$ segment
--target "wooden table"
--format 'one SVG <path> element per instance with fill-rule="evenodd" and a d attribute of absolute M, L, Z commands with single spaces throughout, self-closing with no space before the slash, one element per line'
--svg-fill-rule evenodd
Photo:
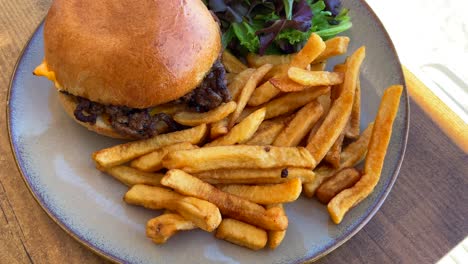
<path fill-rule="evenodd" d="M 382 263 L 393 262 L 416 263 L 432 263 L 438 260 L 468 234 L 468 187 L 468 156 L 449 139 L 413 100 L 411 106 L 411 123 L 407 151 L 397 182 L 381 209 L 363 229 L 349 241 L 332 253 L 317 262 L 321 263 Z M 77 242 L 62 230 L 45 214 L 29 192 L 16 168 L 10 148 L 5 119 L 6 100 L 9 81 L 16 61 L 29 37 L 45 15 L 50 4 L 51 0 L 0 0 L 0 110 L 0 124 L 0 263 L 100 263 L 105 261 Z"/>

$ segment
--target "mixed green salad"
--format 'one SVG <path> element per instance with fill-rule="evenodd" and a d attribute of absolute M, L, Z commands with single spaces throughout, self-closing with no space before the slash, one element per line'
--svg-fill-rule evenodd
<path fill-rule="evenodd" d="M 218 17 L 223 34 L 222 39 L 224 47 L 228 47 L 231 51 L 239 55 L 249 52 L 264 54 L 271 54 L 292 53 L 300 50 L 313 31 L 325 40 L 349 29 L 352 25 L 348 13 L 348 9 L 343 8 L 340 0 L 204 0 L 208 7 Z"/>

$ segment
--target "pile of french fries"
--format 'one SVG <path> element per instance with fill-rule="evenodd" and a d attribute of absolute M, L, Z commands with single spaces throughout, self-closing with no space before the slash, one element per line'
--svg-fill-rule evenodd
<path fill-rule="evenodd" d="M 181 131 L 159 135 L 149 139 L 131 142 L 97 151 L 92 156 L 98 168 L 130 187 L 123 200 L 127 203 L 165 212 L 147 222 L 147 236 L 160 245 L 180 231 L 199 228 L 208 232 L 215 232 L 216 237 L 257 251 L 267 245 L 273 249 L 279 246 L 286 233 L 288 219 L 283 206 L 296 200 L 302 192 L 307 197 L 315 197 L 326 206 L 333 222 L 339 224 L 347 212 L 370 194 L 379 180 L 402 90 L 402 85 L 391 86 L 385 91 L 375 120 L 364 131 L 360 132 L 360 67 L 365 57 L 365 47 L 359 48 L 341 64 L 335 65 L 332 72 L 324 71 L 328 58 L 347 53 L 349 37 L 338 37 L 325 41 L 313 33 L 302 50 L 292 55 L 247 56 L 248 67 L 226 50 L 223 54 L 223 62 L 228 72 L 227 81 L 233 100 L 205 113 L 194 113 L 179 105 L 169 104 L 158 106 L 157 111 L 170 114 L 178 123 L 191 127 Z M 364 171 L 353 168 L 365 158 Z"/>

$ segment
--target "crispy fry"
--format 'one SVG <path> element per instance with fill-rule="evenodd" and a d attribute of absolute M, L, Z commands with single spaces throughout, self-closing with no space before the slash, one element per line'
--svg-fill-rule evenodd
<path fill-rule="evenodd" d="M 343 90 L 340 96 L 333 104 L 327 116 L 315 135 L 314 135 L 309 143 L 308 142 L 307 148 L 314 157 L 316 161 L 320 162 L 343 131 L 349 118 L 351 112 L 355 90 L 356 83 L 356 79 L 359 73 L 359 69 L 365 56 L 365 48 L 361 46 L 351 57 L 345 75 L 345 80 L 343 84 Z"/>
<path fill-rule="evenodd" d="M 151 173 L 140 171 L 136 169 L 126 166 L 121 165 L 106 169 L 105 172 L 126 185 L 130 187 L 137 184 L 142 184 L 154 186 L 161 186 L 160 181 L 164 175 L 159 173 Z"/>
<path fill-rule="evenodd" d="M 238 98 L 243 89 L 247 82 L 255 71 L 255 69 L 249 68 L 234 76 L 236 77 L 232 80 L 232 82 L 228 85 L 228 89 L 230 92 L 232 100 L 236 101 Z"/>
<path fill-rule="evenodd" d="M 295 116 L 278 136 L 272 145 L 277 146 L 290 147 L 297 146 L 310 130 L 314 124 L 320 117 L 322 115 L 323 109 L 321 105 L 316 101 L 312 101 L 299 110 Z"/>
<path fill-rule="evenodd" d="M 146 172 L 150 172 L 157 171 L 163 168 L 162 163 L 163 158 L 171 151 L 193 149 L 198 147 L 188 142 L 183 142 L 167 146 L 144 155 L 132 161 L 130 165 L 134 168 Z"/>
<path fill-rule="evenodd" d="M 219 188 L 223 191 L 237 196 L 248 200 L 252 202 L 265 205 L 270 204 L 285 203 L 295 201 L 299 196 L 302 190 L 301 179 L 295 178 L 283 183 L 268 185 L 225 185 Z"/>
<path fill-rule="evenodd" d="M 315 89 L 303 91 L 299 92 L 289 93 L 276 99 L 271 101 L 264 105 L 266 108 L 266 114 L 265 119 L 270 119 L 284 114 L 289 113 L 305 105 L 318 97 L 323 94 L 329 92 L 330 88 L 328 87 L 323 87 Z"/>
<path fill-rule="evenodd" d="M 213 123 L 219 121 L 223 119 L 233 112 L 236 108 L 237 104 L 231 101 L 223 104 L 218 107 L 207 112 L 202 113 L 192 112 L 179 112 L 174 115 L 174 120 L 179 123 L 183 125 L 190 126 L 197 126 L 206 123 Z"/>
<path fill-rule="evenodd" d="M 295 178 L 299 179 L 303 183 L 313 182 L 315 175 L 311 169 L 295 168 L 286 168 L 282 169 L 278 169 L 231 169 L 229 170 L 221 169 L 192 174 L 196 177 L 211 184 L 267 184 L 282 183 Z"/>
<path fill-rule="evenodd" d="M 354 98 L 353 105 L 350 117 L 347 125 L 345 129 L 345 137 L 350 138 L 354 139 L 358 137 L 360 132 L 360 121 L 361 109 L 360 111 L 361 98 L 360 79 L 358 75 L 356 86 L 355 96 Z"/>
<path fill-rule="evenodd" d="M 320 186 L 316 191 L 316 196 L 319 201 L 326 204 L 334 197 L 340 192 L 345 189 L 347 189 L 351 187 L 360 179 L 361 175 L 357 169 L 353 168 L 346 168 L 336 173 L 331 177 L 323 183 Z"/>
<path fill-rule="evenodd" d="M 229 119 L 225 118 L 221 120 L 212 124 L 211 123 L 210 132 L 210 137 L 211 139 L 215 139 L 221 136 L 226 135 L 229 131 L 227 126 L 228 124 L 228 120 Z"/>
<path fill-rule="evenodd" d="M 340 167 L 335 169 L 329 166 L 322 166 L 318 168 L 315 172 L 316 176 L 314 180 L 311 182 L 303 185 L 303 190 L 304 194 L 308 197 L 314 196 L 316 189 L 327 179 L 332 176 L 339 170 L 348 167 L 353 167 L 363 160 L 367 152 L 368 146 L 372 134 L 373 126 L 371 122 L 356 141 L 350 144 L 341 152 L 340 159 Z"/>
<path fill-rule="evenodd" d="M 330 149 L 324 158 L 324 160 L 328 162 L 330 164 L 335 168 L 339 167 L 340 165 L 340 161 L 341 155 L 340 155 L 342 148 L 344 137 L 344 133 L 342 133 L 335 142 Z"/>
<path fill-rule="evenodd" d="M 262 123 L 254 134 L 249 140 L 244 143 L 247 145 L 271 145 L 281 131 L 285 126 L 286 125 L 282 122 L 278 122 L 268 121 L 270 120 L 262 122 Z"/>
<path fill-rule="evenodd" d="M 284 238 L 286 234 L 286 230 L 280 231 L 273 231 L 269 230 L 268 233 L 268 246 L 270 249 L 274 249 L 276 248 L 280 245 Z M 286 214 L 282 204 L 279 204 L 275 205 L 268 205 L 267 208 L 268 209 L 275 207 L 280 208 L 280 209 L 285 216 Z"/>
<path fill-rule="evenodd" d="M 315 161 L 307 150 L 303 148 L 289 147 L 257 146 L 237 145 L 235 146 L 223 146 L 207 147 L 191 150 L 183 150 L 171 152 L 164 158 L 163 163 L 164 167 L 170 169 L 182 169 L 188 172 L 193 173 L 210 170 L 221 169 L 258 168 L 264 169 L 271 168 L 293 167 L 308 168 L 312 168 L 316 166 Z"/>
<path fill-rule="evenodd" d="M 223 219 L 216 233 L 216 238 L 225 240 L 234 244 L 252 249 L 253 250 L 258 250 L 264 248 L 267 242 L 267 233 L 265 230 L 261 229 L 249 224 L 230 218 L 225 218 L 227 219 Z"/>
<path fill-rule="evenodd" d="M 328 59 L 332 57 L 344 54 L 347 52 L 348 45 L 350 40 L 348 37 L 342 36 L 338 36 L 333 38 L 326 41 L 325 42 L 326 47 L 324 51 L 316 58 L 314 62 L 321 61 Z"/>
<path fill-rule="evenodd" d="M 181 193 L 209 201 L 218 206 L 223 215 L 248 223 L 255 224 L 255 225 L 268 230 L 286 230 L 288 223 L 288 219 L 277 210 L 266 210 L 261 206 L 239 197 L 224 192 L 209 184 L 204 182 L 199 179 L 180 170 L 169 170 L 161 182 L 165 186 L 172 188 Z"/>
<path fill-rule="evenodd" d="M 129 204 L 138 205 L 151 209 L 167 209 L 178 213 L 188 220 L 192 221 L 197 226 L 206 231 L 210 232 L 217 228 L 221 221 L 221 215 L 217 206 L 210 202 L 192 197 L 186 197 L 168 189 L 159 187 L 142 185 L 135 185 L 124 195 L 124 201 Z"/>
<path fill-rule="evenodd" d="M 152 138 L 127 143 L 100 150 L 93 153 L 92 157 L 99 167 L 107 168 L 121 164 L 165 146 L 183 142 L 189 142 L 193 144 L 197 144 L 203 139 L 206 134 L 207 128 L 206 124 L 202 124 L 202 125 L 192 128 L 184 130 L 156 136 Z"/>
<path fill-rule="evenodd" d="M 296 56 L 294 56 L 290 64 L 290 66 L 304 69 L 310 64 L 325 50 L 326 46 L 321 37 L 314 33 L 312 33 L 304 47 L 300 50 Z"/>
<path fill-rule="evenodd" d="M 247 66 L 245 65 L 240 61 L 233 55 L 228 51 L 226 50 L 224 50 L 222 54 L 222 63 L 224 66 L 227 72 L 232 73 L 239 73 L 247 69 Z"/>
<path fill-rule="evenodd" d="M 384 93 L 377 115 L 369 144 L 369 150 L 366 159 L 364 169 L 364 174 L 358 182 L 351 188 L 342 191 L 330 201 L 327 207 L 329 213 L 334 223 L 339 224 L 348 210 L 356 205 L 370 194 L 379 181 L 384 162 L 385 156 L 392 132 L 393 123 L 397 113 L 401 95 L 403 88 L 401 85 L 395 85 L 388 88 Z"/>
<path fill-rule="evenodd" d="M 239 143 L 243 143 L 251 138 L 257 130 L 260 125 L 265 118 L 266 108 L 261 108 L 248 116 L 238 124 L 231 129 L 226 135 L 215 140 L 205 145 L 207 147 L 215 146 L 232 145 Z"/>
<path fill-rule="evenodd" d="M 316 71 L 309 71 L 294 67 L 290 67 L 288 71 L 288 77 L 294 81 L 305 86 L 302 86 L 306 88 L 313 86 L 321 86 L 336 85 L 342 83 L 344 79 L 344 75 L 338 72 Z"/>
<path fill-rule="evenodd" d="M 266 82 L 270 79 L 274 77 L 281 76 L 287 76 L 287 72 L 289 68 L 289 64 L 281 64 L 277 65 L 274 65 L 270 71 L 265 75 L 262 81 L 262 82 Z"/>
<path fill-rule="evenodd" d="M 165 104 L 158 105 L 150 109 L 150 115 L 154 115 L 160 113 L 165 113 L 172 116 L 173 115 L 176 113 L 187 110 L 187 108 L 186 104 L 167 103 Z"/>
<path fill-rule="evenodd" d="M 255 89 L 251 97 L 248 102 L 249 107 L 250 106 L 257 106 L 265 103 L 276 96 L 280 93 L 280 90 L 278 89 L 272 84 L 268 81 L 259 86 L 257 89 Z"/>
<path fill-rule="evenodd" d="M 290 63 L 292 59 L 296 54 L 280 55 L 267 55 L 261 56 L 257 54 L 251 53 L 249 53 L 246 58 L 247 62 L 250 67 L 258 68 L 265 64 L 279 65 L 282 64 L 288 64 Z"/>
<path fill-rule="evenodd" d="M 237 106 L 235 110 L 231 116 L 228 126 L 228 128 L 232 128 L 239 117 L 241 113 L 244 109 L 254 90 L 257 86 L 265 74 L 272 68 L 272 64 L 265 64 L 256 70 L 251 76 L 244 87 L 239 97 Z"/>
<path fill-rule="evenodd" d="M 157 217 L 151 219 L 147 222 L 146 229 L 146 233 L 147 237 L 151 238 L 154 243 L 159 244 L 164 244 L 167 240 L 180 231 L 196 229 L 197 227 L 194 223 L 184 218 L 178 214 L 172 213 L 165 213 Z"/>

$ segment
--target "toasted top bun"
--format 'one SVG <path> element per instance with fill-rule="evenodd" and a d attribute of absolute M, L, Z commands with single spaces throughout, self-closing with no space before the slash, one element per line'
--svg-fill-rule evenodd
<path fill-rule="evenodd" d="M 89 130 L 105 136 L 121 139 L 136 139 L 127 135 L 123 135 L 118 133 L 109 123 L 104 120 L 102 116 L 98 116 L 95 124 L 85 123 L 87 122 L 82 122 L 78 120 L 74 117 L 74 111 L 77 105 L 77 101 L 74 97 L 67 95 L 63 93 L 58 93 L 58 97 L 59 101 L 62 105 L 66 113 L 71 117 L 77 122 L 85 127 Z"/>
<path fill-rule="evenodd" d="M 105 0 L 54 0 L 45 21 L 44 37 L 45 45 L 45 60 L 49 69 L 54 72 L 61 89 L 74 95 L 84 97 L 103 104 L 122 105 L 134 108 L 146 108 L 174 100 L 194 90 L 211 68 L 220 53 L 221 44 L 219 27 L 201 0 L 182 1 L 178 0 L 127 0 L 123 1 Z"/>

